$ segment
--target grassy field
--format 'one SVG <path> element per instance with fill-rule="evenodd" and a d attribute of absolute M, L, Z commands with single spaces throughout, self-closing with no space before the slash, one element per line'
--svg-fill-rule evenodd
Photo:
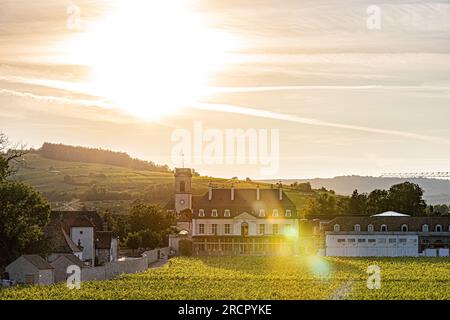
<path fill-rule="evenodd" d="M 373 259 L 365 258 L 276 257 L 219 257 L 217 258 L 175 258 L 162 268 L 150 269 L 146 273 L 131 275 L 124 275 L 115 280 L 83 283 L 80 290 L 68 290 L 64 284 L 45 287 L 31 287 L 7 289 L 0 292 L 0 299 L 169 299 L 173 300 L 186 299 L 248 299 L 252 300 L 265 299 L 444 299 L 450 299 L 450 260 L 443 258 L 404 258 L 400 259 L 386 258 Z M 366 285 L 368 276 L 366 272 L 369 265 L 378 265 L 381 269 L 381 289 L 369 290 Z"/>

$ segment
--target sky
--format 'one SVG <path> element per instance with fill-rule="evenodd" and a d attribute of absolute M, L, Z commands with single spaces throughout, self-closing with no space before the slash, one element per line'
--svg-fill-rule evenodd
<path fill-rule="evenodd" d="M 346 175 L 379 175 L 386 172 L 449 171 L 450 137 L 450 1 L 393 1 L 339 0 L 245 0 L 177 0 L 155 1 L 133 0 L 35 0 L 0 0 L 0 130 L 14 140 L 36 148 L 46 141 L 124 151 L 133 156 L 174 167 L 183 164 L 194 167 L 203 174 L 220 177 L 283 178 L 307 178 Z M 256 132 L 258 150 L 255 158 L 227 162 L 226 154 L 214 152 L 214 164 L 207 157 L 208 144 L 222 139 L 226 150 L 226 132 L 239 129 Z M 199 127 L 204 128 L 200 150 L 196 141 Z M 272 155 L 267 159 L 263 158 L 264 150 Z M 264 133 L 275 134 L 264 140 Z M 180 134 L 186 140 L 176 141 Z M 274 170 L 261 170 L 266 166 Z"/>

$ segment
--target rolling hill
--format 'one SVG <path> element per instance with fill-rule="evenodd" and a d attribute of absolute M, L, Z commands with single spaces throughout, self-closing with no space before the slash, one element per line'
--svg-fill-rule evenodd
<path fill-rule="evenodd" d="M 370 192 L 376 189 L 388 189 L 393 185 L 408 181 L 418 184 L 424 189 L 424 197 L 428 204 L 450 204 L 450 181 L 448 180 L 418 178 L 410 179 L 388 178 L 357 176 L 340 176 L 335 178 L 325 179 L 318 178 L 314 179 L 295 179 L 283 180 L 283 183 L 288 184 L 296 182 L 310 182 L 312 187 L 316 189 L 323 187 L 333 190 L 338 194 L 345 195 L 350 195 L 356 188 L 360 192 Z M 271 183 L 274 181 L 264 181 L 267 183 Z"/>
<path fill-rule="evenodd" d="M 174 183 L 173 172 L 156 172 L 145 170 L 139 170 L 111 165 L 80 162 L 72 162 L 49 159 L 43 157 L 37 153 L 29 153 L 24 156 L 23 164 L 12 179 L 30 184 L 49 199 L 53 209 L 70 210 L 86 209 L 107 210 L 116 213 L 124 213 L 132 201 L 138 199 L 146 202 L 165 205 L 173 195 Z M 262 188 L 271 188 L 271 183 L 259 183 L 208 177 L 194 176 L 193 181 L 193 193 L 197 196 L 206 192 L 211 181 L 217 188 L 229 187 L 232 181 L 236 188 L 256 188 L 257 184 Z M 305 205 L 307 199 L 316 195 L 315 190 L 311 193 L 302 193 L 285 186 L 285 191 L 301 211 Z"/>

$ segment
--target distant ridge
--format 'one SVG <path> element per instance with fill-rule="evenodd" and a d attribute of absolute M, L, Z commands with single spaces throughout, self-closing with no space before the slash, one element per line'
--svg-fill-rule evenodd
<path fill-rule="evenodd" d="M 45 142 L 39 150 L 34 151 L 44 158 L 55 160 L 73 162 L 95 163 L 100 164 L 111 165 L 133 169 L 140 170 L 145 170 L 157 172 L 170 172 L 168 165 L 158 165 L 153 162 L 138 159 L 130 157 L 126 152 L 119 152 L 101 149 L 99 148 L 90 148 L 78 146 L 73 146 L 61 144 L 57 144 Z"/>
<path fill-rule="evenodd" d="M 310 182 L 312 187 L 316 189 L 323 187 L 334 190 L 337 194 L 350 195 L 356 188 L 360 192 L 370 192 L 376 189 L 388 189 L 393 185 L 408 181 L 415 183 L 422 187 L 425 190 L 424 197 L 428 204 L 450 204 L 450 181 L 448 180 L 421 178 L 388 178 L 352 175 L 354 176 L 340 176 L 332 178 L 298 179 L 286 179 L 281 181 L 285 184 L 291 184 L 295 182 Z M 278 182 L 274 179 L 273 183 Z"/>

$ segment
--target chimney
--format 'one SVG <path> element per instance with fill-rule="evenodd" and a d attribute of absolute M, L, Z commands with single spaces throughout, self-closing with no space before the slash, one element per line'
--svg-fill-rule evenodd
<path fill-rule="evenodd" d="M 283 200 L 283 193 L 282 184 L 280 180 L 279 187 L 279 199 L 280 201 Z"/>
<path fill-rule="evenodd" d="M 212 187 L 211 182 L 209 185 L 209 190 L 208 194 L 209 192 L 208 198 L 210 202 L 212 199 L 213 190 Z"/>
<path fill-rule="evenodd" d="M 256 191 L 256 197 L 259 202 L 260 199 L 260 187 L 258 183 Z"/>
<path fill-rule="evenodd" d="M 233 184 L 232 183 L 231 190 L 231 200 L 234 201 L 235 197 L 235 189 Z"/>

